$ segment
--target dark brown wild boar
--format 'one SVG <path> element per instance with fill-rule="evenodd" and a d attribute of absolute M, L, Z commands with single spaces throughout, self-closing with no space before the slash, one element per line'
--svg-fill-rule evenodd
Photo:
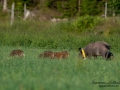
<path fill-rule="evenodd" d="M 63 56 L 62 52 L 54 52 L 54 58 L 61 59 Z"/>
<path fill-rule="evenodd" d="M 10 56 L 14 57 L 12 56 L 21 57 L 25 56 L 24 52 L 22 50 L 18 49 L 19 50 L 13 50 L 10 54 Z"/>
<path fill-rule="evenodd" d="M 54 53 L 51 51 L 44 51 L 43 53 L 38 56 L 38 58 L 42 57 L 47 58 L 54 58 Z"/>
<path fill-rule="evenodd" d="M 64 59 L 69 57 L 69 53 L 66 51 L 62 51 L 60 52 L 54 52 L 54 58 L 60 59 L 63 58 Z"/>
<path fill-rule="evenodd" d="M 66 51 L 62 51 L 62 58 L 68 58 L 69 57 L 69 53 Z"/>
<path fill-rule="evenodd" d="M 85 53 L 85 57 L 92 57 L 92 55 L 95 59 L 97 56 L 101 56 L 106 59 L 110 58 L 110 56 L 108 58 L 108 52 L 109 54 L 110 55 L 109 51 L 110 53 L 110 45 L 103 41 L 96 41 L 98 42 L 91 43 L 84 47 L 85 48 L 79 48 L 80 54 L 78 55 L 83 55 L 82 49 L 83 49 L 84 53 Z M 112 54 L 111 53 L 111 55 L 112 55 Z"/>

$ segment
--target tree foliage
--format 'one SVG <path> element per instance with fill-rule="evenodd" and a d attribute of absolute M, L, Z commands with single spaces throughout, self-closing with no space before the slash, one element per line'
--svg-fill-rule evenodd
<path fill-rule="evenodd" d="M 71 17 L 79 15 L 100 15 L 104 13 L 105 2 L 108 2 L 108 13 L 111 14 L 114 12 L 117 14 L 119 14 L 120 12 L 120 0 L 8 0 L 8 7 L 11 8 L 11 5 L 14 1 L 15 3 L 15 8 L 16 6 L 15 10 L 21 12 L 23 11 L 23 7 L 25 2 L 27 6 L 27 9 L 36 9 L 49 8 L 55 10 L 59 12 L 61 12 L 62 16 L 65 17 Z M 78 2 L 80 1 L 80 6 Z M 78 10 L 80 7 L 80 11 Z"/>
<path fill-rule="evenodd" d="M 84 15 L 84 14 L 91 15 L 97 15 L 102 13 L 103 1 L 93 0 L 82 0 L 81 5 L 81 14 Z"/>
<path fill-rule="evenodd" d="M 109 0 L 108 5 L 108 11 L 109 15 L 112 15 L 113 13 L 118 14 L 120 14 L 120 0 Z"/>

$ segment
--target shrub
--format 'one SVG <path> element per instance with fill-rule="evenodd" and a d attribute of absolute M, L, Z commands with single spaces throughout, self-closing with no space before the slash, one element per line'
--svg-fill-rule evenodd
<path fill-rule="evenodd" d="M 81 32 L 87 30 L 91 30 L 97 25 L 101 23 L 102 23 L 103 19 L 101 18 L 96 16 L 96 17 L 91 16 L 87 15 L 86 16 L 78 17 L 73 23 L 73 28 L 77 31 Z"/>

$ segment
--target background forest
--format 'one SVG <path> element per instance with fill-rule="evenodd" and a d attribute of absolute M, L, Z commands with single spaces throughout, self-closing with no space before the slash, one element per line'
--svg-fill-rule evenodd
<path fill-rule="evenodd" d="M 107 4 L 108 9 L 107 12 L 109 16 L 113 15 L 113 14 L 117 15 L 120 14 L 120 1 L 118 0 L 0 0 L 0 4 L 1 10 L 3 6 L 3 2 L 6 1 L 7 3 L 6 9 L 11 9 L 11 6 L 14 1 L 15 5 L 15 10 L 18 16 L 19 13 L 20 17 L 22 12 L 23 14 L 24 8 L 24 4 L 26 4 L 28 10 L 35 11 L 37 11 L 37 15 L 41 14 L 39 13 L 44 13 L 45 15 L 49 17 L 54 10 L 54 15 L 50 16 L 53 17 L 57 17 L 61 18 L 68 17 L 73 17 L 87 15 L 97 15 L 102 16 L 100 15 L 104 14 L 105 8 L 105 4 L 107 1 L 108 5 Z"/>

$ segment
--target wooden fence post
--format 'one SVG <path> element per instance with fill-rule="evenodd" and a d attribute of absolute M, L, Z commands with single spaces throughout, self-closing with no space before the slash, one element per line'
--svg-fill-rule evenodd
<path fill-rule="evenodd" d="M 3 10 L 4 12 L 8 10 L 7 7 L 7 0 L 3 0 Z M 1 0 L 1 2 L 2 2 L 2 1 Z"/>
<path fill-rule="evenodd" d="M 80 0 L 78 0 L 78 11 L 80 15 L 80 2 L 81 4 Z"/>
<path fill-rule="evenodd" d="M 113 22 L 115 22 L 115 10 L 113 6 L 113 10 L 112 14 L 113 18 Z"/>
<path fill-rule="evenodd" d="M 26 4 L 24 4 L 24 20 L 26 20 Z"/>
<path fill-rule="evenodd" d="M 14 10 L 15 4 L 13 2 L 11 12 L 11 23 L 10 24 L 12 25 L 14 21 Z"/>
<path fill-rule="evenodd" d="M 105 19 L 107 16 L 107 1 L 105 4 Z"/>

